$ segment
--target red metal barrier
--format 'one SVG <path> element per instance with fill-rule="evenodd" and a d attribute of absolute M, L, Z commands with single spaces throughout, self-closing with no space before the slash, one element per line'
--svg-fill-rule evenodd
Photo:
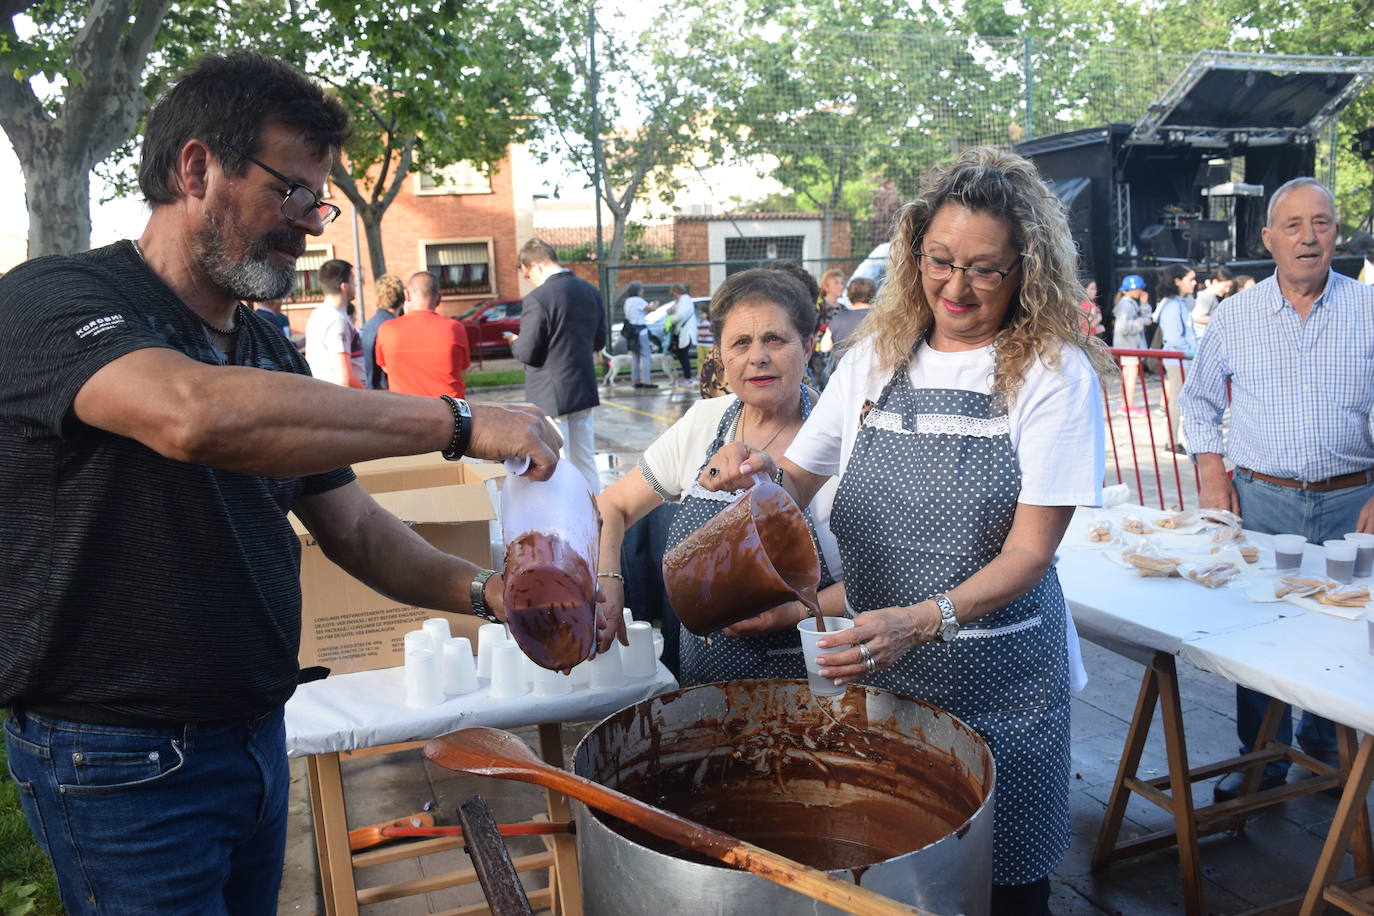
<path fill-rule="evenodd" d="M 1186 355 L 1179 351 L 1122 349 L 1112 348 L 1112 354 L 1123 371 L 1116 394 L 1104 388 L 1107 433 L 1118 483 L 1127 483 L 1127 474 L 1134 474 L 1135 500 L 1145 505 L 1157 504 L 1161 509 L 1195 507 L 1200 479 L 1196 466 L 1182 451 L 1178 433 L 1176 394 L 1171 395 L 1169 389 L 1181 390 L 1186 374 Z M 1162 471 L 1159 456 L 1160 450 L 1168 453 L 1170 467 Z M 1144 368 L 1147 363 L 1156 369 L 1156 380 L 1147 379 Z M 1151 408 L 1152 396 L 1159 404 L 1163 415 L 1157 418 Z M 1124 367 L 1122 357 L 1139 359 L 1139 367 L 1132 371 L 1129 359 Z M 1177 374 L 1177 384 L 1165 382 L 1167 365 L 1170 375 Z M 1172 489 L 1165 489 L 1170 469 L 1172 473 Z M 1135 409 L 1136 395 L 1142 399 L 1143 409 Z M 1128 464 L 1130 469 L 1123 471 L 1123 463 Z M 1122 454 L 1129 447 L 1129 455 Z"/>

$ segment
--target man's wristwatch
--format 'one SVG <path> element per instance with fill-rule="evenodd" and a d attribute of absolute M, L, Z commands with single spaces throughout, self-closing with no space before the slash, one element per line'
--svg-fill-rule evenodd
<path fill-rule="evenodd" d="M 490 623 L 500 623 L 499 619 L 491 610 L 485 599 L 485 586 L 488 580 L 497 572 L 493 569 L 481 569 L 473 579 L 470 586 L 470 604 L 474 615 Z"/>
<path fill-rule="evenodd" d="M 939 636 L 941 641 L 950 642 L 955 639 L 961 628 L 956 616 L 954 605 L 946 594 L 937 594 L 930 599 L 936 604 L 940 611 L 941 617 Z"/>
<path fill-rule="evenodd" d="M 442 457 L 449 461 L 456 461 L 463 457 L 471 441 L 473 423 L 471 409 L 466 400 L 448 395 L 440 395 L 442 399 L 447 402 L 452 410 L 454 418 L 454 432 L 448 448 L 441 452 Z"/>

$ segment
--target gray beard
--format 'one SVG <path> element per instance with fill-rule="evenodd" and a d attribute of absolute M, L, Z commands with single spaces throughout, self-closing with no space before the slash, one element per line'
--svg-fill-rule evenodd
<path fill-rule="evenodd" d="M 241 260 L 232 259 L 228 251 L 226 224 L 235 222 L 232 218 L 223 221 L 217 214 L 208 213 L 205 225 L 194 233 L 192 244 L 193 253 L 199 266 L 210 280 L 231 298 L 248 301 L 260 301 L 285 297 L 293 288 L 295 281 L 294 265 L 276 266 L 268 257 L 273 247 L 285 247 L 303 251 L 304 240 L 301 234 L 287 230 L 276 231 L 262 238 L 246 242 Z"/>

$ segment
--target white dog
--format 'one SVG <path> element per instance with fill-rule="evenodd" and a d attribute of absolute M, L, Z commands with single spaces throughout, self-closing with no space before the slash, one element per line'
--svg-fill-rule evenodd
<path fill-rule="evenodd" d="M 603 347 L 602 356 L 610 363 L 603 379 L 603 383 L 609 388 L 614 386 L 615 380 L 622 370 L 629 374 L 633 355 L 629 353 L 613 354 Z M 669 387 L 676 385 L 678 367 L 675 358 L 665 353 L 653 352 L 651 356 L 651 369 L 656 367 L 667 376 L 667 383 Z"/>

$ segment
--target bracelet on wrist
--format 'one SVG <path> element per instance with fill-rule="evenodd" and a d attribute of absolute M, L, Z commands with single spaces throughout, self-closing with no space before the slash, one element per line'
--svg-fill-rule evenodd
<path fill-rule="evenodd" d="M 607 578 L 619 580 L 623 584 L 625 580 L 623 574 L 616 572 L 598 572 L 596 575 L 597 578 Z"/>
<path fill-rule="evenodd" d="M 441 454 L 445 460 L 454 461 L 459 460 L 466 452 L 471 440 L 473 420 L 470 407 L 465 400 L 446 395 L 440 395 L 441 399 L 445 401 L 451 409 L 454 417 L 454 426 L 453 435 L 449 445 Z"/>

